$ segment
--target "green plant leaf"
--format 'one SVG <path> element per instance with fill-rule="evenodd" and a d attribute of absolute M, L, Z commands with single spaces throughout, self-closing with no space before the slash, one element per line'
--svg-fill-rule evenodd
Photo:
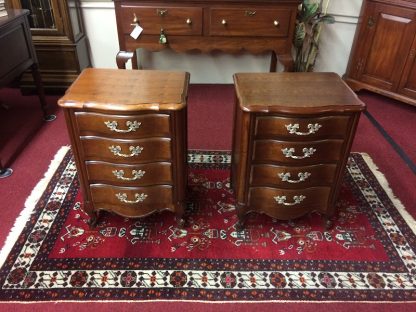
<path fill-rule="evenodd" d="M 301 23 L 296 24 L 295 30 L 294 43 L 295 47 L 301 47 L 303 44 L 306 34 L 306 28 L 304 23 L 303 22 L 299 22 Z"/>
<path fill-rule="evenodd" d="M 334 16 L 330 15 L 324 15 L 319 18 L 319 22 L 321 22 L 325 24 L 331 24 L 335 23 L 335 19 Z"/>

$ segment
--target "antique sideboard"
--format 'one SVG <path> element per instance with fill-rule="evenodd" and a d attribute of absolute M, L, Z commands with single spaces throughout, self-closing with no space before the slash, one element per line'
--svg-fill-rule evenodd
<path fill-rule="evenodd" d="M 286 71 L 291 71 L 293 67 L 293 59 L 291 53 L 293 33 L 295 27 L 297 8 L 301 0 L 268 0 L 250 1 L 246 0 L 198 1 L 185 0 L 169 1 L 160 1 L 148 0 L 144 1 L 130 0 L 114 0 L 120 50 L 117 56 L 117 64 L 119 68 L 124 68 L 127 61 L 131 59 L 133 67 L 137 69 L 137 48 L 144 48 L 150 51 L 159 51 L 169 48 L 177 52 L 198 51 L 204 52 L 219 51 L 230 53 L 236 53 L 244 51 L 255 54 L 271 51 L 271 58 L 270 71 L 276 71 L 277 58 L 284 66 Z"/>

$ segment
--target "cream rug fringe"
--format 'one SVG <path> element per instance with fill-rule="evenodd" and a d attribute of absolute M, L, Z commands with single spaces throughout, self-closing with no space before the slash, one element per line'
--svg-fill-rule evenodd
<path fill-rule="evenodd" d="M 373 172 L 379 183 L 385 191 L 388 196 L 401 215 L 416 236 L 416 222 L 414 218 L 409 214 L 404 206 L 401 202 L 393 193 L 392 189 L 391 189 L 387 180 L 384 175 L 380 172 L 378 167 L 375 164 L 369 155 L 365 153 L 360 153 L 370 169 Z"/>
<path fill-rule="evenodd" d="M 9 234 L 3 247 L 0 252 L 0 267 L 2 267 L 7 257 L 14 245 L 23 229 L 30 217 L 37 203 L 42 195 L 53 175 L 61 163 L 64 157 L 70 148 L 69 146 L 62 146 L 56 154 L 51 162 L 47 171 L 42 179 L 38 183 L 32 191 L 30 196 L 26 199 L 24 208 L 16 219 L 14 224 Z"/>

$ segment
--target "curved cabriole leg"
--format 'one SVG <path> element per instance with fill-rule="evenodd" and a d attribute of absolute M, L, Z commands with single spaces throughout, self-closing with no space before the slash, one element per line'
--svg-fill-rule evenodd
<path fill-rule="evenodd" d="M 134 52 L 122 51 L 117 52 L 116 61 L 118 69 L 126 69 L 126 64 L 128 61 L 133 59 L 133 57 L 135 54 Z"/>
<path fill-rule="evenodd" d="M 294 69 L 294 62 L 293 57 L 289 54 L 278 55 L 279 62 L 284 66 L 284 71 L 287 72 L 292 72 Z"/>
<path fill-rule="evenodd" d="M 246 213 L 245 211 L 246 205 L 239 203 L 237 203 L 236 206 L 238 221 L 236 225 L 236 229 L 237 231 L 241 231 L 244 230 L 246 218 Z"/>
<path fill-rule="evenodd" d="M 184 217 L 185 212 L 186 204 L 185 202 L 178 202 L 176 206 L 176 212 L 175 210 L 176 215 L 175 218 L 177 225 L 178 228 L 184 228 L 186 224 L 186 220 Z"/>
<path fill-rule="evenodd" d="M 88 221 L 89 228 L 92 230 L 95 229 L 98 221 L 98 215 L 96 214 L 92 215 L 94 216 L 90 216 L 90 219 Z"/>
<path fill-rule="evenodd" d="M 324 218 L 324 222 L 325 230 L 328 231 L 332 229 L 333 225 L 333 221 L 331 216 L 326 215 Z"/>

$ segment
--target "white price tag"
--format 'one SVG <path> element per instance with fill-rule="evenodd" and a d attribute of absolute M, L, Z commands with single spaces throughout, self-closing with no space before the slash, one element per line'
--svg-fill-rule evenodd
<path fill-rule="evenodd" d="M 143 30 L 143 28 L 139 25 L 137 24 L 133 30 L 130 34 L 131 37 L 135 39 L 137 39 L 140 35 Z"/>

